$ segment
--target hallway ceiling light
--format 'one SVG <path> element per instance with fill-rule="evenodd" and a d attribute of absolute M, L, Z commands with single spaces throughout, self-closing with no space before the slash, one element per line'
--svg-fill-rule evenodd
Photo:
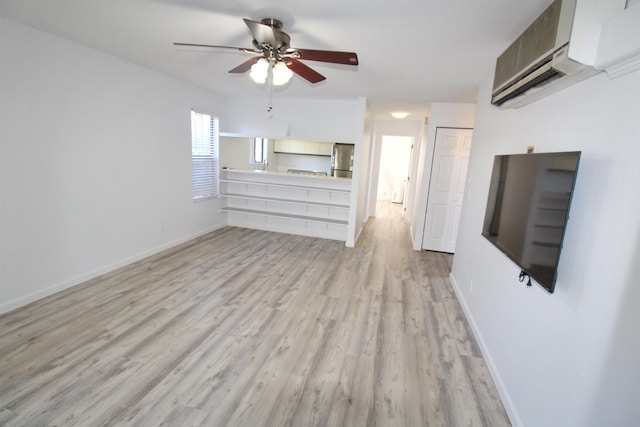
<path fill-rule="evenodd" d="M 395 118 L 399 119 L 403 119 L 407 117 L 410 114 L 407 112 L 398 111 L 396 112 L 392 112 L 391 115 Z"/>

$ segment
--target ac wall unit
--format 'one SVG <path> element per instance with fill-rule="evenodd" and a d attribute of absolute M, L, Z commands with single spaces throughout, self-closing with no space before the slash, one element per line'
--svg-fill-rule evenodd
<path fill-rule="evenodd" d="M 621 76 L 636 71 L 640 71 L 640 38 L 638 35 L 638 28 L 640 28 L 640 1 L 637 1 L 633 4 L 628 0 L 626 9 L 622 13 L 618 14 L 605 22 L 602 27 L 599 39 L 596 60 L 594 62 L 596 69 L 604 69 L 611 78 Z"/>
<path fill-rule="evenodd" d="M 501 108 L 515 108 L 525 105 L 600 72 L 593 67 L 601 24 L 607 19 L 624 7 L 624 0 L 608 0 L 604 2 L 596 0 L 556 0 L 497 58 L 491 103 Z"/>

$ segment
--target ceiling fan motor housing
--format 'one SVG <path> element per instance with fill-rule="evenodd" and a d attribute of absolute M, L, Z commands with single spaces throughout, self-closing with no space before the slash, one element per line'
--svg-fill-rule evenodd
<path fill-rule="evenodd" d="M 255 38 L 251 41 L 255 47 L 260 50 L 264 50 L 264 54 L 265 58 L 273 57 L 276 52 L 281 53 L 285 53 L 290 46 L 290 36 L 282 30 L 283 26 L 283 22 L 274 18 L 263 18 L 260 22 L 260 24 L 270 27 L 272 30 L 270 36 L 272 36 L 276 43 L 266 43 L 259 41 Z"/>
<path fill-rule="evenodd" d="M 260 22 L 265 25 L 281 30 L 283 28 L 283 24 L 280 20 L 273 18 L 263 18 Z"/>

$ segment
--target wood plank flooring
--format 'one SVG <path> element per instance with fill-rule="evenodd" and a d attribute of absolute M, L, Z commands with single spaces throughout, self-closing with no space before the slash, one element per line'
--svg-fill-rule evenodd
<path fill-rule="evenodd" d="M 168 425 L 175 426 L 501 426 L 511 425 L 448 280 L 452 257 L 446 254 L 412 251 L 407 225 L 400 217 L 401 205 L 381 203 L 377 218 L 371 219 L 355 249 L 345 248 L 343 242 L 228 227 L 105 275 L 0 317 L 0 425 L 20 426 Z"/>

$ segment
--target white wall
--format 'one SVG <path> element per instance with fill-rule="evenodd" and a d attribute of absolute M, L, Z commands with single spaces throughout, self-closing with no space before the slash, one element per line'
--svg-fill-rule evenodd
<path fill-rule="evenodd" d="M 299 169 L 326 172 L 329 177 L 331 174 L 331 157 L 327 156 L 306 155 L 283 153 L 275 153 L 273 157 L 277 163 L 277 171 L 285 172 L 289 169 Z"/>
<path fill-rule="evenodd" d="M 250 164 L 251 144 L 251 138 L 233 137 L 220 137 L 219 144 L 219 151 L 221 167 L 226 167 L 236 169 L 244 169 L 248 170 L 253 169 L 262 169 L 262 165 Z"/>
<path fill-rule="evenodd" d="M 362 102 L 360 106 L 364 120 L 364 126 L 361 137 L 361 144 L 355 146 L 355 150 L 356 156 L 354 160 L 354 170 L 353 179 L 356 180 L 358 187 L 354 229 L 355 233 L 353 245 L 349 245 L 350 242 L 346 242 L 348 246 L 354 246 L 360 235 L 363 230 L 363 228 L 371 214 L 368 207 L 369 203 L 370 193 L 369 193 L 371 160 L 372 154 L 372 146 L 374 122 L 372 114 L 367 107 L 366 102 Z M 352 194 L 352 205 L 355 200 Z"/>
<path fill-rule="evenodd" d="M 489 106 L 490 77 L 482 83 L 479 99 L 464 207 L 451 277 L 459 297 L 475 331 L 515 426 L 627 426 L 640 424 L 640 406 L 637 402 L 640 391 L 640 344 L 637 328 L 640 323 L 640 289 L 638 282 L 640 251 L 640 200 L 638 196 L 640 147 L 640 71 L 612 80 L 602 74 L 517 110 L 499 110 Z M 538 284 L 529 289 L 517 281 L 519 269 L 481 236 L 493 156 L 502 153 L 523 153 L 528 145 L 536 145 L 539 152 L 582 150 L 582 158 L 561 258 L 555 294 L 549 295 Z"/>
<path fill-rule="evenodd" d="M 274 140 L 270 139 L 268 142 L 268 163 L 265 169 L 262 164 L 254 164 L 250 163 L 251 138 L 237 137 L 220 137 L 220 157 L 222 166 L 237 169 L 251 170 L 255 169 L 281 172 L 285 172 L 289 169 L 300 169 L 324 172 L 329 176 L 331 172 L 331 157 L 327 156 L 284 153 L 274 152 Z"/>
<path fill-rule="evenodd" d="M 415 203 L 411 219 L 411 233 L 414 250 L 421 250 L 428 198 L 427 198 L 430 179 L 430 174 L 437 127 L 464 128 L 474 128 L 476 104 L 460 103 L 433 103 L 431 109 L 426 134 L 420 144 L 415 195 Z"/>
<path fill-rule="evenodd" d="M 292 99 L 276 97 L 273 101 L 273 110 L 268 113 L 266 108 L 267 102 L 266 98 L 260 97 L 230 97 L 228 107 L 228 120 L 221 122 L 221 131 L 229 133 L 248 136 L 332 142 L 340 142 L 361 144 L 364 124 L 364 115 L 362 109 L 364 98 L 343 100 L 339 99 Z"/>
<path fill-rule="evenodd" d="M 225 219 L 218 214 L 218 199 L 194 204 L 191 199 L 190 128 L 190 108 L 222 116 L 226 113 L 226 100 L 220 96 L 51 35 L 0 18 L 0 79 L 0 135 L 1 145 L 0 168 L 1 208 L 0 231 L 0 311 L 6 311 L 223 225 Z"/>

